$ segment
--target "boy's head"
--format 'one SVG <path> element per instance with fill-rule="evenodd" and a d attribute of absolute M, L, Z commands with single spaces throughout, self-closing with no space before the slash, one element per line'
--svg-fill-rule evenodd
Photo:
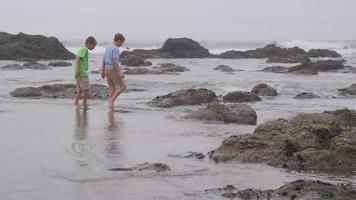
<path fill-rule="evenodd" d="M 97 43 L 96 39 L 93 37 L 91 36 L 87 38 L 85 42 L 85 46 L 90 50 L 92 50 L 96 47 Z"/>
<path fill-rule="evenodd" d="M 119 33 L 118 33 L 116 34 L 115 34 L 114 38 L 114 42 L 117 47 L 121 47 L 124 42 L 125 42 L 125 38 L 123 34 Z"/>

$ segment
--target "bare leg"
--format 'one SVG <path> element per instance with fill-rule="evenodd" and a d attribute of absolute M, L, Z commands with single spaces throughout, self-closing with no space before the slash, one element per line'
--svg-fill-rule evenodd
<path fill-rule="evenodd" d="M 121 88 L 116 89 L 114 93 L 114 94 L 110 100 L 111 102 L 115 102 L 115 101 L 119 95 L 125 91 L 127 87 L 125 86 L 127 85 L 123 84 L 119 87 Z"/>
<path fill-rule="evenodd" d="M 81 90 L 78 88 L 77 89 L 77 93 L 75 99 L 75 105 L 79 105 L 79 100 L 82 94 Z"/>
<path fill-rule="evenodd" d="M 83 92 L 83 105 L 86 109 L 87 107 L 87 102 L 89 94 L 89 92 L 90 91 L 86 90 L 84 91 Z"/>

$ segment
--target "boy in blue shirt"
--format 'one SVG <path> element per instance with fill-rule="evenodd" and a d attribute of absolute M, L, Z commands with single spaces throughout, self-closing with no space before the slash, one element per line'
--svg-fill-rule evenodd
<path fill-rule="evenodd" d="M 122 73 L 121 68 L 119 64 L 119 57 L 120 53 L 119 51 L 119 47 L 121 47 L 125 41 L 125 37 L 120 33 L 117 33 L 114 37 L 114 43 L 108 47 L 106 48 L 104 56 L 102 63 L 102 72 L 101 74 L 102 78 L 107 78 L 107 79 L 109 90 L 108 100 L 110 108 L 114 108 L 114 103 L 118 96 L 126 90 L 126 85 L 124 81 L 125 76 L 123 72 Z"/>

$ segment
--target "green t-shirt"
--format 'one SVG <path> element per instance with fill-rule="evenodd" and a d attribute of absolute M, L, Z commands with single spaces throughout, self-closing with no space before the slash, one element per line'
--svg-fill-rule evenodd
<path fill-rule="evenodd" d="M 89 51 L 87 47 L 84 47 L 80 48 L 76 56 L 80 58 L 80 66 L 79 70 L 80 72 L 80 76 L 86 77 L 87 75 L 88 77 L 89 60 Z M 75 72 L 77 72 L 77 67 L 76 65 Z"/>

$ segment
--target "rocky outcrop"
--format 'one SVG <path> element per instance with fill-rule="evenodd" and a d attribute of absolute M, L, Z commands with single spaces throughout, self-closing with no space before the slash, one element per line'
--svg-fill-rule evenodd
<path fill-rule="evenodd" d="M 170 63 L 163 63 L 165 64 L 160 64 L 160 66 L 158 67 L 153 67 L 153 69 L 164 73 L 165 72 L 169 73 L 173 73 L 184 72 L 189 71 L 189 69 L 185 67 L 178 65 Z"/>
<path fill-rule="evenodd" d="M 48 66 L 53 67 L 61 67 L 72 66 L 72 63 L 68 62 L 59 61 L 57 62 L 50 62 L 48 65 Z"/>
<path fill-rule="evenodd" d="M 223 188 L 211 189 L 205 190 L 205 192 L 212 192 L 220 194 L 224 197 L 230 199 L 255 200 L 303 200 L 301 199 L 310 200 L 352 200 L 356 198 L 356 192 L 354 187 L 350 184 L 338 184 L 336 185 L 328 183 L 315 180 L 297 180 L 290 183 L 285 184 L 280 187 L 276 189 L 265 190 L 253 189 L 246 189 L 240 190 L 231 185 L 229 185 Z"/>
<path fill-rule="evenodd" d="M 63 99 L 74 98 L 76 90 L 76 85 L 74 84 L 55 84 L 51 85 L 46 85 L 39 87 L 27 87 L 19 88 L 10 93 L 13 97 L 32 98 L 58 98 Z M 92 84 L 90 89 L 90 93 L 89 98 L 92 99 L 107 99 L 108 88 L 104 85 Z"/>
<path fill-rule="evenodd" d="M 127 75 L 135 75 L 152 74 L 162 74 L 161 72 L 157 70 L 153 70 L 141 67 L 136 67 L 138 68 L 125 68 L 124 71 L 125 69 L 124 73 Z"/>
<path fill-rule="evenodd" d="M 169 63 L 165 63 L 167 64 L 160 64 L 162 65 L 158 67 L 154 67 L 151 69 L 139 67 L 137 68 L 125 68 L 125 69 L 124 73 L 128 75 L 136 75 L 155 74 L 174 74 L 179 75 L 179 72 L 183 72 L 188 71 L 190 70 L 186 68 L 181 66 Z"/>
<path fill-rule="evenodd" d="M 308 92 L 304 92 L 302 93 L 301 93 L 295 96 L 294 99 L 307 99 L 320 98 L 320 96 L 313 93 Z"/>
<path fill-rule="evenodd" d="M 264 83 L 262 83 L 257 85 L 250 91 L 253 93 L 254 93 L 259 96 L 277 96 L 278 94 L 278 92 L 273 88 Z"/>
<path fill-rule="evenodd" d="M 321 60 L 314 62 L 310 62 L 295 66 L 288 69 L 288 73 L 306 74 L 311 75 L 315 75 L 319 73 L 319 72 L 323 72 L 339 70 L 344 68 L 342 61 L 330 60 Z"/>
<path fill-rule="evenodd" d="M 54 37 L 47 37 L 39 35 L 29 35 L 21 33 L 14 35 L 8 33 L 0 32 L 0 60 L 23 60 L 32 59 L 36 60 L 41 59 L 62 59 L 66 60 L 75 58 L 74 54 L 68 51 L 58 39 Z"/>
<path fill-rule="evenodd" d="M 144 60 L 146 59 L 142 56 L 138 54 L 131 54 L 124 57 L 124 58 L 120 60 L 122 65 L 133 66 L 148 66 L 152 64 L 152 63 Z"/>
<path fill-rule="evenodd" d="M 218 65 L 218 66 L 214 68 L 214 70 L 218 70 L 224 72 L 234 72 L 235 70 L 229 66 L 225 65 Z"/>
<path fill-rule="evenodd" d="M 284 63 L 289 63 L 304 62 L 306 58 L 305 54 L 307 53 L 304 50 L 297 47 L 291 48 L 284 48 L 278 47 L 274 44 L 270 44 L 262 48 L 259 48 L 255 50 L 241 51 L 228 51 L 218 55 L 219 58 L 230 59 L 251 58 L 265 58 L 269 59 L 269 62 L 274 62 L 276 61 Z"/>
<path fill-rule="evenodd" d="M 270 66 L 272 67 L 267 67 L 261 70 L 261 71 L 266 72 L 281 73 L 288 73 L 288 67 L 278 66 Z"/>
<path fill-rule="evenodd" d="M 257 94 L 250 92 L 238 91 L 234 91 L 236 92 L 231 92 L 223 96 L 223 101 L 228 102 L 238 102 L 236 103 L 249 102 L 262 101 L 262 100 Z"/>
<path fill-rule="evenodd" d="M 356 84 L 353 84 L 347 88 L 341 89 L 338 90 L 341 95 L 356 95 Z"/>
<path fill-rule="evenodd" d="M 249 106 L 245 104 L 232 104 L 226 105 L 215 102 L 216 103 L 212 103 L 208 104 L 206 108 L 201 108 L 194 112 L 193 112 L 186 117 L 187 118 L 202 120 L 213 121 L 221 121 L 225 123 L 233 123 L 242 124 L 255 125 L 257 120 L 257 115 L 255 111 Z"/>
<path fill-rule="evenodd" d="M 295 66 L 291 67 L 283 67 L 279 66 L 267 67 L 262 70 L 262 71 L 266 72 L 283 73 L 292 73 L 297 74 L 312 75 L 316 75 L 320 72 L 324 72 L 341 70 L 349 67 L 345 66 L 342 61 L 336 60 L 317 60 L 319 61 L 312 62 L 312 61 Z"/>
<path fill-rule="evenodd" d="M 260 125 L 255 129 L 254 134 L 248 134 L 232 136 L 225 140 L 219 148 L 212 153 L 212 158 L 217 161 L 226 161 L 234 159 L 245 162 L 260 163 L 266 163 L 273 166 L 286 168 L 296 170 L 335 170 L 354 171 L 356 167 L 356 111 L 345 109 L 327 112 L 320 113 L 300 114 L 288 120 L 282 119 L 267 122 Z"/>
<path fill-rule="evenodd" d="M 32 61 L 30 62 L 24 63 L 22 66 L 18 64 L 11 64 L 1 67 L 1 69 L 6 70 L 18 70 L 29 69 L 40 70 L 44 70 L 51 69 L 48 66 L 40 63 L 34 62 L 36 61 Z"/>
<path fill-rule="evenodd" d="M 310 57 L 316 58 L 319 57 L 335 57 L 333 58 L 341 57 L 341 55 L 335 51 L 326 49 L 312 49 L 307 52 L 307 56 Z"/>
<path fill-rule="evenodd" d="M 110 171 L 153 171 L 160 172 L 171 171 L 170 167 L 167 164 L 163 163 L 141 163 L 143 164 L 139 164 L 132 167 L 124 168 L 112 168 L 108 170 Z"/>
<path fill-rule="evenodd" d="M 170 39 L 166 40 L 164 44 L 160 50 L 163 52 L 169 53 L 173 58 L 204 58 L 212 56 L 209 52 L 209 50 L 203 47 L 197 42 L 191 39 L 187 38 L 168 38 Z"/>
<path fill-rule="evenodd" d="M 175 92 L 162 96 L 158 96 L 154 99 L 153 99 L 151 103 L 156 106 L 159 107 L 169 107 L 185 105 L 196 105 L 213 102 L 217 99 L 215 92 L 205 89 L 188 89 L 186 90 L 179 90 Z"/>
<path fill-rule="evenodd" d="M 203 47 L 197 42 L 191 39 L 187 38 L 168 38 L 170 39 L 166 40 L 162 47 L 159 49 L 146 50 L 142 49 L 136 49 L 132 51 L 125 51 L 120 55 L 120 59 L 125 59 L 127 56 L 132 55 L 138 55 L 142 57 L 143 59 L 152 58 L 205 58 L 214 56 L 210 54 L 208 49 L 207 49 Z"/>

